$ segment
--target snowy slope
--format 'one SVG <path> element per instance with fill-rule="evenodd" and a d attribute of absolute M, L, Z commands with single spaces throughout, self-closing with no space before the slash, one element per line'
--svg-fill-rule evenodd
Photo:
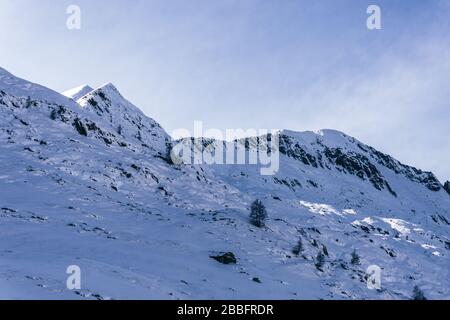
<path fill-rule="evenodd" d="M 0 298 L 79 299 L 255 299 L 410 299 L 414 285 L 418 285 L 429 299 L 450 299 L 450 196 L 433 174 L 410 167 L 340 132 L 329 130 L 302 133 L 287 131 L 280 132 L 280 171 L 274 176 L 261 176 L 257 165 L 173 165 L 167 157 L 171 139 L 160 125 L 126 100 L 111 83 L 86 93 L 76 101 L 44 87 L 19 79 L 0 69 L 0 264 Z M 258 229 L 248 223 L 248 207 L 255 198 L 260 198 L 269 210 L 268 228 Z M 66 288 L 66 267 L 77 264 L 82 269 L 82 289 L 71 291 Z M 382 269 L 382 290 L 368 290 L 365 281 L 368 265 L 379 265 Z M 223 265 L 212 259 L 210 255 L 229 251 L 237 256 L 237 265 Z M 319 252 L 325 253 L 325 264 L 321 271 L 315 267 L 315 258 Z M 300 238 L 305 250 L 298 257 L 291 252 Z M 350 264 L 353 249 L 362 257 L 359 265 Z"/>
<path fill-rule="evenodd" d="M 21 97 L 25 98 L 32 97 L 37 100 L 46 101 L 52 103 L 60 103 L 64 104 L 67 103 L 67 98 L 56 92 L 40 85 L 32 83 L 28 81 L 16 77 L 4 69 L 0 67 L 0 89 L 7 92 L 12 95 L 17 97 Z"/>

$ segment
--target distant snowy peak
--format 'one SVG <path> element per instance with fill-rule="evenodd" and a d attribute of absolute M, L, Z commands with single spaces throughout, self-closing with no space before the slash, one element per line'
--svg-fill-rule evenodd
<path fill-rule="evenodd" d="M 66 96 L 45 87 L 19 78 L 0 68 L 0 106 L 5 106 L 9 110 L 35 108 L 37 112 L 32 115 L 43 116 L 70 126 L 82 136 L 95 137 L 109 145 L 118 145 L 122 147 L 128 146 L 134 150 L 140 150 L 144 152 L 149 152 L 158 156 L 163 157 L 167 152 L 166 145 L 171 139 L 158 123 L 145 115 L 142 111 L 124 98 L 113 84 L 108 83 L 94 90 L 88 86 L 81 86 L 65 92 Z M 33 109 L 29 109 L 27 114 L 31 115 Z M 81 99 L 75 100 L 78 95 L 82 95 Z M 20 118 L 25 123 L 31 123 Z"/>
<path fill-rule="evenodd" d="M 350 147 L 354 143 L 356 139 L 351 137 L 344 133 L 336 130 L 328 129 L 324 129 L 316 131 L 307 131 L 301 132 L 289 130 L 280 130 L 280 136 L 284 136 L 289 137 L 305 145 L 324 144 L 331 146 L 340 147 Z"/>
<path fill-rule="evenodd" d="M 397 175 L 401 175 L 413 182 L 421 184 L 431 191 L 437 192 L 443 189 L 444 187 L 433 173 L 421 170 L 404 164 L 392 157 L 379 151 L 372 147 L 363 143 L 358 140 L 339 131 L 326 129 L 315 132 L 297 132 L 286 130 L 280 131 L 280 152 L 286 156 L 299 161 L 306 165 L 316 168 L 330 169 L 332 166 L 343 173 L 357 176 L 363 180 L 369 180 L 378 190 L 387 189 L 392 195 L 396 196 L 396 192 L 390 186 L 385 175 L 386 171 Z"/>
<path fill-rule="evenodd" d="M 154 150 L 162 155 L 166 153 L 166 143 L 172 139 L 158 123 L 144 114 L 140 109 L 124 98 L 117 88 L 112 83 L 108 83 L 83 96 L 76 102 L 85 110 L 95 113 L 97 116 L 110 123 L 113 129 L 122 137 L 140 145 L 144 148 L 149 148 Z"/>
<path fill-rule="evenodd" d="M 68 90 L 62 93 L 63 95 L 76 101 L 78 100 L 87 94 L 93 91 L 94 89 L 88 85 L 81 85 L 81 86 Z"/>
<path fill-rule="evenodd" d="M 112 84 L 112 83 L 108 83 L 94 90 L 92 90 L 87 94 L 81 97 L 77 102 L 83 107 L 94 111 L 100 116 L 107 114 L 112 115 L 116 114 L 118 115 L 123 112 L 136 114 L 143 115 L 142 111 L 130 102 L 124 98 L 117 88 Z"/>

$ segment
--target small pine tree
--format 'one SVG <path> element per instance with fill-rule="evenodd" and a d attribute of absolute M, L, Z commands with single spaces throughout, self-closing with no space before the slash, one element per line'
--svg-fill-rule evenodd
<path fill-rule="evenodd" d="M 293 248 L 292 252 L 293 254 L 298 256 L 301 252 L 303 252 L 304 249 L 302 239 L 300 238 L 297 243 L 297 245 Z"/>
<path fill-rule="evenodd" d="M 351 264 L 355 265 L 359 265 L 360 263 L 360 258 L 356 251 L 357 250 L 353 250 L 352 254 L 351 255 Z"/>
<path fill-rule="evenodd" d="M 265 221 L 267 217 L 267 212 L 265 207 L 260 200 L 256 199 L 252 204 L 250 210 L 250 222 L 255 226 L 261 228 L 265 226 Z"/>
<path fill-rule="evenodd" d="M 320 252 L 317 254 L 316 261 L 315 265 L 318 270 L 322 271 L 322 267 L 324 266 L 325 261 L 325 257 L 323 253 L 321 252 Z"/>
<path fill-rule="evenodd" d="M 416 285 L 413 290 L 413 300 L 427 300 L 422 290 Z"/>

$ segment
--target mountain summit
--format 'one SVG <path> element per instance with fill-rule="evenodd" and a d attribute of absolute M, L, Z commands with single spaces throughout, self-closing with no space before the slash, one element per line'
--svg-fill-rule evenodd
<path fill-rule="evenodd" d="M 63 95 L 72 99 L 76 101 L 85 95 L 89 93 L 94 90 L 93 88 L 88 85 L 81 85 L 81 86 L 68 90 L 62 93 Z"/>

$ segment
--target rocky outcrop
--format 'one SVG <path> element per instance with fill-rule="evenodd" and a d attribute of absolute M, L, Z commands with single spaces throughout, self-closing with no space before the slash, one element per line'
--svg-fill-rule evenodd
<path fill-rule="evenodd" d="M 444 185 L 444 188 L 449 195 L 450 195 L 450 181 L 446 181 Z"/>
<path fill-rule="evenodd" d="M 215 256 L 211 256 L 209 257 L 223 264 L 236 264 L 237 262 L 237 260 L 235 256 L 232 252 L 226 252 L 228 253 L 220 254 Z"/>

